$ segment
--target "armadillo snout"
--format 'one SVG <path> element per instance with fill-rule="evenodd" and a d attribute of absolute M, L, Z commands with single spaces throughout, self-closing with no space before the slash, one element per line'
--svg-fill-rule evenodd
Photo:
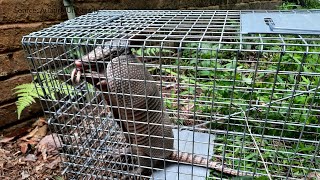
<path fill-rule="evenodd" d="M 90 81 L 89 82 L 96 85 L 97 82 L 101 80 L 101 78 L 104 78 L 104 68 L 103 63 L 97 62 L 99 61 L 93 62 L 89 62 L 78 60 L 76 60 L 75 63 L 75 67 L 71 73 L 71 81 L 76 84 L 80 83 L 81 75 L 85 75 L 86 76 L 90 75 L 91 78 L 87 78 L 85 79 Z"/>

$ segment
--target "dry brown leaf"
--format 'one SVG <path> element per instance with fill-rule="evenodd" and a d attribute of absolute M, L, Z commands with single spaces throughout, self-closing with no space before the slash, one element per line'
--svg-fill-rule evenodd
<path fill-rule="evenodd" d="M 39 140 L 34 140 L 34 138 L 33 138 L 30 140 L 26 142 L 31 145 L 35 145 L 38 144 Z"/>
<path fill-rule="evenodd" d="M 24 159 L 24 161 L 29 161 L 34 162 L 38 159 L 37 158 L 34 154 L 28 154 Z"/>
<path fill-rule="evenodd" d="M 7 143 L 14 139 L 16 137 L 5 137 L 1 139 L 0 142 L 1 143 Z"/>
<path fill-rule="evenodd" d="M 45 118 L 44 117 L 40 117 L 37 122 L 38 124 L 36 125 L 40 126 L 47 125 L 47 122 Z"/>
<path fill-rule="evenodd" d="M 7 162 L 4 160 L 0 160 L 0 169 L 3 169 L 4 168 L 4 164 Z"/>
<path fill-rule="evenodd" d="M 28 141 L 28 139 L 34 136 L 38 130 L 38 127 L 35 127 L 30 133 L 25 136 L 20 138 L 20 140 Z"/>
<path fill-rule="evenodd" d="M 33 123 L 31 127 L 33 128 L 38 126 L 41 127 L 46 124 L 47 124 L 47 122 L 45 118 L 43 117 L 39 117 L 41 118 L 37 118 L 39 119 Z"/>
<path fill-rule="evenodd" d="M 23 165 L 27 163 L 25 162 L 20 158 L 19 157 L 18 162 L 15 163 L 21 165 Z"/>
<path fill-rule="evenodd" d="M 61 145 L 59 140 L 57 134 L 54 133 L 50 135 L 45 136 L 43 139 L 42 138 L 38 145 L 38 148 L 40 148 L 44 146 L 45 146 L 49 149 L 54 148 L 52 149 L 57 149 L 61 148 Z"/>
<path fill-rule="evenodd" d="M 46 125 L 45 125 L 41 127 L 38 127 L 38 130 L 33 134 L 33 138 L 32 136 L 29 140 L 24 139 L 30 144 L 38 144 L 38 143 L 47 133 L 48 126 Z"/>
<path fill-rule="evenodd" d="M 21 174 L 22 178 L 22 179 L 26 179 L 30 177 L 30 174 L 28 172 L 24 171 L 23 170 Z"/>
<path fill-rule="evenodd" d="M 41 152 L 43 159 L 43 160 L 47 160 L 47 148 L 43 147 L 42 149 L 41 147 Z"/>
<path fill-rule="evenodd" d="M 41 164 L 35 167 L 35 169 L 36 173 L 37 173 L 42 170 L 42 169 L 44 165 L 44 163 L 41 163 Z"/>
<path fill-rule="evenodd" d="M 320 173 L 316 172 L 312 172 L 308 174 L 307 178 L 308 180 L 311 179 L 309 180 L 314 179 L 319 180 L 320 178 Z"/>
<path fill-rule="evenodd" d="M 5 155 L 10 153 L 11 152 L 4 149 L 0 149 L 0 154 L 1 158 L 4 154 L 5 157 Z"/>
<path fill-rule="evenodd" d="M 190 113 L 193 111 L 191 111 L 194 107 L 194 103 L 190 102 L 187 103 L 189 104 L 187 104 L 180 109 L 183 111 L 187 111 L 185 112 Z"/>
<path fill-rule="evenodd" d="M 28 143 L 20 143 L 19 145 L 22 153 L 25 154 L 27 152 L 28 148 Z"/>
<path fill-rule="evenodd" d="M 59 157 L 56 158 L 56 159 L 48 164 L 44 165 L 48 168 L 51 169 L 55 169 L 56 167 L 61 161 Z"/>
<path fill-rule="evenodd" d="M 35 137 L 41 138 L 45 136 L 47 133 L 48 125 L 42 125 L 44 126 L 40 127 L 34 136 Z"/>

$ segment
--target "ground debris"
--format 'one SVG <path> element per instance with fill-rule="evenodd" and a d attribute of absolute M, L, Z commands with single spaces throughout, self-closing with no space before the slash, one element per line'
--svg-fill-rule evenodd
<path fill-rule="evenodd" d="M 56 179 L 56 177 L 60 177 L 61 175 L 60 165 L 61 159 L 58 154 L 58 150 L 61 146 L 60 143 L 56 144 L 53 139 L 58 140 L 58 136 L 55 134 L 48 134 L 47 128 L 47 124 L 44 118 L 39 118 L 39 120 L 29 127 L 29 130 L 24 134 L 19 137 L 5 137 L 1 139 L 0 148 L 0 179 L 31 179 Z"/>
<path fill-rule="evenodd" d="M 56 157 L 55 160 L 54 160 L 51 162 L 45 165 L 47 168 L 51 169 L 55 169 L 57 166 L 61 161 L 60 157 Z"/>
<path fill-rule="evenodd" d="M 26 161 L 30 161 L 34 162 L 38 159 L 37 158 L 34 154 L 29 154 L 22 160 Z"/>
<path fill-rule="evenodd" d="M 43 159 L 46 160 L 48 155 L 54 155 L 58 154 L 58 149 L 61 148 L 61 145 L 59 140 L 57 134 L 52 134 L 45 136 L 38 144 L 36 147 L 38 149 L 35 151 L 40 152 L 41 152 Z"/>
<path fill-rule="evenodd" d="M 7 143 L 14 139 L 16 137 L 3 137 L 0 141 L 0 143 Z"/>
<path fill-rule="evenodd" d="M 21 174 L 22 178 L 22 179 L 26 179 L 30 177 L 30 174 L 28 172 L 24 171 L 23 170 Z"/>
<path fill-rule="evenodd" d="M 312 172 L 308 174 L 307 179 L 310 180 L 314 179 L 319 180 L 320 178 L 320 173 L 318 172 Z"/>

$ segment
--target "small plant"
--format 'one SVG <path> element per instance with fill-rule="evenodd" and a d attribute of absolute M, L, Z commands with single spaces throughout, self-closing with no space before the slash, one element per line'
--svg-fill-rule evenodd
<path fill-rule="evenodd" d="M 42 96 L 43 97 L 44 95 L 42 91 L 37 83 L 27 83 L 15 87 L 14 89 L 16 90 L 15 93 L 18 97 L 18 99 L 16 102 L 17 109 L 18 119 L 20 119 L 21 114 L 24 109 L 37 101 L 34 101 Z"/>
<path fill-rule="evenodd" d="M 159 50 L 161 49 L 159 48 L 141 48 L 137 49 L 132 49 L 132 52 L 135 54 L 139 56 L 159 56 L 161 52 L 162 53 L 172 53 L 173 51 L 166 49 Z"/>
<path fill-rule="evenodd" d="M 289 2 L 285 2 L 281 4 L 278 8 L 278 9 L 283 10 L 289 10 L 296 9 L 300 9 L 303 7 L 301 6 L 296 4 L 296 3 Z"/>
<path fill-rule="evenodd" d="M 35 103 L 37 99 L 43 98 L 47 98 L 53 100 L 55 100 L 58 95 L 62 95 L 66 96 L 70 94 L 75 94 L 73 88 L 74 90 L 73 86 L 67 84 L 59 80 L 54 76 L 50 75 L 48 72 L 44 72 L 39 75 L 39 77 L 34 77 L 34 80 L 39 82 L 33 82 L 19 85 L 14 88 L 15 92 L 15 94 L 17 94 L 18 99 L 16 102 L 17 109 L 18 119 L 20 119 L 22 111 L 33 103 Z"/>
<path fill-rule="evenodd" d="M 282 3 L 278 8 L 278 9 L 283 10 L 301 9 L 319 9 L 320 7 L 320 1 L 318 0 L 298 0 L 294 1 L 290 0 Z"/>

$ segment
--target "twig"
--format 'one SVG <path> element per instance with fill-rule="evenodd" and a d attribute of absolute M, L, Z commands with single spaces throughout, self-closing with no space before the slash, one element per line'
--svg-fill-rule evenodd
<path fill-rule="evenodd" d="M 255 139 L 252 134 L 251 129 L 249 126 L 248 121 L 248 117 L 247 119 L 246 112 L 241 108 L 243 107 L 233 104 L 232 105 L 239 108 L 243 114 L 245 118 L 246 125 L 250 135 L 254 143 L 255 147 L 257 150 L 259 154 L 264 166 L 267 173 L 269 179 L 272 180 L 272 178 L 270 172 L 269 172 L 267 164 L 265 162 L 261 152 L 257 144 Z"/>

